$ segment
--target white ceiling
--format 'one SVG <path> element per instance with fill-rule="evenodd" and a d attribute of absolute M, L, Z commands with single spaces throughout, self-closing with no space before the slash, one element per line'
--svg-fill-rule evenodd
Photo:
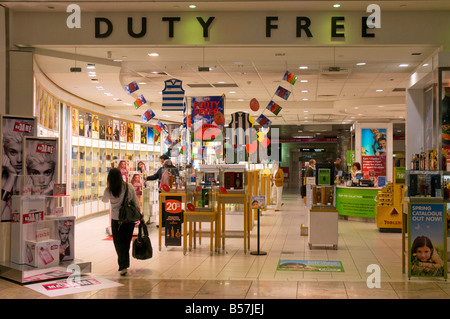
<path fill-rule="evenodd" d="M 161 92 L 164 88 L 164 81 L 171 78 L 181 79 L 187 96 L 226 95 L 226 115 L 239 111 L 247 111 L 256 118 L 273 98 L 283 109 L 277 117 L 267 110 L 263 113 L 276 125 L 349 124 L 355 121 L 385 121 L 404 122 L 406 106 L 404 89 L 408 86 L 409 75 L 418 68 L 426 68 L 423 64 L 438 48 L 434 46 L 317 46 L 237 46 L 129 47 L 61 47 L 51 46 L 35 48 L 36 62 L 44 74 L 64 90 L 91 102 L 105 106 L 107 112 L 140 116 L 148 107 L 152 108 L 158 118 L 169 121 L 183 121 L 181 112 L 161 113 Z M 233 5 L 233 10 L 245 10 L 254 5 L 254 1 L 230 1 L 226 2 L 212 1 L 195 1 L 204 10 L 225 10 Z M 450 9 L 450 1 L 380 1 L 396 10 L 407 4 L 409 10 L 420 10 L 426 2 L 442 9 Z M 24 3 L 5 3 L 14 10 L 49 10 L 47 6 L 64 9 L 68 3 L 35 1 Z M 159 10 L 179 10 L 189 2 L 183 1 L 148 2 L 134 1 L 126 4 L 129 11 L 134 5 L 158 6 Z M 282 2 L 287 6 L 309 5 L 316 9 L 318 4 L 330 5 L 334 2 L 320 1 L 259 1 L 258 9 L 268 9 Z M 123 87 L 131 81 L 141 82 L 139 94 L 127 95 Z M 293 92 L 287 101 L 274 96 L 275 90 L 280 85 Z M 299 77 L 294 86 L 282 80 L 283 74 L 288 70 Z M 136 110 L 132 104 L 136 97 L 142 93 L 149 103 Z M 350 8 L 362 7 L 369 1 L 339 1 Z M 250 110 L 249 102 L 254 97 L 260 102 L 260 109 L 257 113 Z M 83 68 L 81 73 L 71 73 L 69 68 L 76 65 Z M 198 72 L 198 66 L 211 67 L 211 72 Z M 100 4 L 76 1 L 84 6 L 89 5 L 93 9 Z M 329 72 L 329 67 L 341 67 L 341 72 Z M 95 64 L 95 70 L 86 69 L 88 63 Z M 96 77 L 88 77 L 88 71 L 96 71 Z M 122 4 L 111 6 L 112 10 L 119 9 Z M 147 54 L 157 52 L 158 57 L 151 57 Z M 93 83 L 92 78 L 98 79 L 98 83 Z M 366 62 L 364 66 L 357 66 L 361 62 Z M 298 69 L 306 65 L 309 69 Z M 401 68 L 400 63 L 409 65 Z M 307 83 L 299 82 L 306 79 Z"/>

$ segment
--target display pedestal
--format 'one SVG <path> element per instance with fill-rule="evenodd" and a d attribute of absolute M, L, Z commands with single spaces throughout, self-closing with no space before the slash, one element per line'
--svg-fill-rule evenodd
<path fill-rule="evenodd" d="M 72 275 L 81 275 L 91 273 L 91 262 L 87 262 L 79 260 L 70 261 L 62 262 L 57 266 L 45 268 L 38 268 L 27 265 L 21 265 L 11 262 L 0 262 L 0 277 L 23 284 L 33 283 L 41 281 L 50 280 L 60 278 L 66 278 Z M 74 273 L 74 269 L 80 269 L 78 273 Z"/>
<path fill-rule="evenodd" d="M 326 207 L 319 207 L 317 208 L 311 208 L 309 211 L 309 225 L 308 238 L 309 248 L 312 249 L 313 245 L 320 245 L 324 246 L 328 245 L 332 245 L 334 249 L 337 249 L 338 243 L 338 211 L 333 207 L 328 208 Z"/>
<path fill-rule="evenodd" d="M 260 209 L 258 209 L 257 212 L 257 250 L 255 251 L 250 252 L 251 255 L 267 255 L 267 252 L 263 251 L 260 250 Z"/>

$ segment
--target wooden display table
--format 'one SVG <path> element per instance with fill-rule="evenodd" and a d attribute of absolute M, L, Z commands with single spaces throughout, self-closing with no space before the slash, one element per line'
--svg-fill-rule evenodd
<path fill-rule="evenodd" d="M 250 221 L 249 196 L 246 192 L 242 191 L 228 191 L 226 194 L 220 193 L 217 194 L 218 201 L 218 205 L 219 221 L 221 227 L 217 227 L 220 231 L 219 238 L 222 238 L 222 249 L 225 249 L 225 238 L 238 237 L 238 238 L 242 237 L 244 240 L 244 252 L 245 254 L 250 247 Z M 243 204 L 244 210 L 244 231 L 226 231 L 225 226 L 225 204 Z M 218 247 L 220 250 L 220 242 Z"/>
<path fill-rule="evenodd" d="M 187 238 L 189 234 L 189 250 L 191 250 L 193 246 L 192 244 L 194 241 L 194 247 L 195 249 L 196 234 L 197 232 L 196 227 L 196 223 L 206 222 L 210 222 L 210 254 L 213 255 L 213 246 L 216 251 L 218 250 L 219 240 L 218 234 L 221 233 L 218 231 L 219 217 L 217 210 L 213 209 L 210 211 L 190 211 L 187 209 L 184 213 L 183 238 L 183 251 L 186 255 L 187 247 Z M 188 229 L 188 222 L 189 224 L 189 232 Z"/>

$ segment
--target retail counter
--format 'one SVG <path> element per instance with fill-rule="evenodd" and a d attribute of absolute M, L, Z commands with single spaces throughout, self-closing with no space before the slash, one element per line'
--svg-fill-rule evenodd
<path fill-rule="evenodd" d="M 377 206 L 376 197 L 381 188 L 376 187 L 350 187 L 341 185 L 343 186 L 336 186 L 336 208 L 340 216 L 348 216 L 370 218 L 376 218 Z"/>

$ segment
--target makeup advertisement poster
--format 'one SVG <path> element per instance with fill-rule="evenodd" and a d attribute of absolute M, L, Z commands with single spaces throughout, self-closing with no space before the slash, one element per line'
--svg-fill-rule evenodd
<path fill-rule="evenodd" d="M 364 175 L 363 179 L 369 179 L 373 181 L 375 187 L 383 187 L 386 183 L 386 171 L 387 133 L 387 129 L 361 129 L 361 138 L 362 172 Z"/>
<path fill-rule="evenodd" d="M 23 175 L 23 136 L 36 136 L 36 118 L 32 117 L 27 117 L 4 115 L 1 118 L 1 128 L 2 134 L 1 143 L 2 165 L 1 194 L 2 198 L 1 205 L 2 212 L 1 217 L 1 221 L 11 221 L 11 199 L 12 195 L 20 195 L 22 190 L 23 182 L 21 175 Z"/>
<path fill-rule="evenodd" d="M 57 165 L 58 153 L 57 149 L 58 143 L 58 138 L 30 137 L 24 137 L 24 161 L 25 167 L 24 176 L 25 180 L 24 185 L 24 189 L 29 193 L 36 195 L 44 195 L 49 196 L 53 195 L 55 183 L 57 185 Z"/>

